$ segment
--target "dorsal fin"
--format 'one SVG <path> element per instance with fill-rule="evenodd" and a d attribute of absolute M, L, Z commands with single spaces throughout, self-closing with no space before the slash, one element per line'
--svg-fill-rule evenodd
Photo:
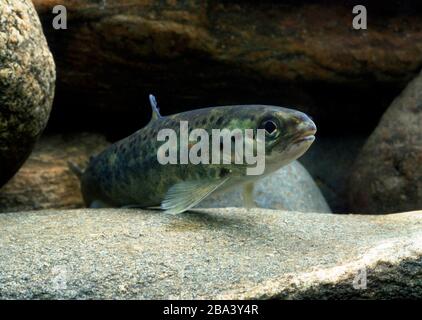
<path fill-rule="evenodd" d="M 163 117 L 160 114 L 156 99 L 154 95 L 150 94 L 149 97 L 149 99 L 152 111 L 152 116 L 151 120 L 155 120 Z"/>

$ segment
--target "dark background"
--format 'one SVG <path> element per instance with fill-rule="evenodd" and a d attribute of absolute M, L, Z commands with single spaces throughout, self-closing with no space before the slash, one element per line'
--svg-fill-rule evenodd
<path fill-rule="evenodd" d="M 58 80 L 55 102 L 47 132 L 88 130 L 104 132 L 112 141 L 125 136 L 146 124 L 150 116 L 148 93 L 156 94 L 163 115 L 202 107 L 233 104 L 270 104 L 293 107 L 309 113 L 319 126 L 319 135 L 369 134 L 375 127 L 382 113 L 420 68 L 422 61 L 421 33 L 422 5 L 419 1 L 232 1 L 125 1 L 108 1 L 105 8 L 101 9 L 100 1 L 73 1 L 68 3 L 68 30 L 54 30 L 51 26 L 52 13 L 40 4 L 38 8 L 48 41 L 57 63 Z M 365 4 L 368 11 L 368 30 L 352 30 L 352 9 L 355 4 Z"/>

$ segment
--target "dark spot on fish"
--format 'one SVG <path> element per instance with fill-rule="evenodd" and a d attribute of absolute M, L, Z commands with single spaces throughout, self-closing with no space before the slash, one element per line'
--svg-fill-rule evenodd
<path fill-rule="evenodd" d="M 203 127 L 206 123 L 207 122 L 205 118 L 203 118 L 201 122 L 201 124 Z"/>
<path fill-rule="evenodd" d="M 210 168 L 212 169 L 209 169 L 209 176 L 211 177 L 215 177 L 216 174 L 216 170 L 214 168 Z"/>
<path fill-rule="evenodd" d="M 230 173 L 229 169 L 225 168 L 222 168 L 220 171 L 220 178 L 224 178 L 226 176 Z"/>
<path fill-rule="evenodd" d="M 217 119 L 216 124 L 217 126 L 221 126 L 221 125 L 223 122 L 223 117 L 221 116 Z"/>
<path fill-rule="evenodd" d="M 215 117 L 213 116 L 215 115 L 211 115 L 209 120 L 211 121 L 209 122 L 213 122 Z"/>

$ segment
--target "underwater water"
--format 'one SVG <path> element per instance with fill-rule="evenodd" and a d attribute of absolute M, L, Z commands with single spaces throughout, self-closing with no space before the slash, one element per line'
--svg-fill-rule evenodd
<path fill-rule="evenodd" d="M 57 267 L 52 271 L 38 264 L 31 284 L 22 280 L 14 287 L 0 287 L 0 298 L 203 298 L 372 298 L 421 297 L 420 287 L 393 291 L 383 279 L 390 277 L 403 287 L 419 278 L 399 273 L 404 270 L 420 273 L 420 251 L 422 192 L 422 6 L 418 1 L 391 1 L 380 3 L 369 1 L 257 1 L 32 0 L 5 0 L 0 3 L 0 273 L 14 272 L 9 254 L 24 264 L 34 258 L 26 245 L 20 246 L 5 239 L 22 236 L 18 229 L 34 232 L 36 251 L 48 250 L 47 260 Z M 245 163 L 180 162 L 184 144 L 189 157 L 198 149 L 196 160 L 225 151 L 221 143 L 212 144 L 212 130 L 226 128 L 246 133 L 241 158 L 246 157 L 248 144 L 258 154 L 251 164 L 260 166 L 260 149 L 265 166 L 256 176 L 244 173 Z M 86 254 L 99 273 L 91 275 L 76 262 L 96 223 L 106 238 L 110 249 L 99 266 L 97 251 L 103 248 L 97 235 Z M 292 293 L 285 275 L 293 274 L 299 278 L 322 264 L 324 280 L 311 276 L 315 291 L 301 285 Z M 29 228 L 28 220 L 58 230 L 50 238 L 65 237 L 57 245 L 69 248 L 68 264 L 38 226 Z M 168 164 L 156 160 L 173 154 L 171 148 L 164 152 L 158 134 L 170 129 L 179 140 L 170 143 L 179 158 Z M 145 261 L 126 270 L 118 262 L 135 263 L 116 248 L 124 248 L 124 233 L 132 248 Z M 361 274 L 363 263 L 375 286 L 360 291 L 351 285 Z M 121 276 L 104 287 L 121 287 L 120 291 L 99 290 L 99 279 L 114 270 Z M 124 273 L 133 274 L 147 270 L 141 280 L 158 279 L 149 289 L 131 282 Z M 156 265 L 160 249 L 166 262 L 171 260 L 191 278 L 182 281 L 183 276 L 167 265 Z M 227 139 L 230 161 L 237 156 L 234 140 Z M 202 150 L 197 137 L 188 136 L 195 128 L 207 143 Z M 381 259 L 393 263 L 389 274 L 377 264 Z M 181 121 L 190 123 L 183 145 Z M 347 265 L 342 279 L 331 268 Z M 334 284 L 332 290 L 318 290 L 324 281 Z M 82 286 L 68 279 L 82 273 Z M 295 242 L 304 238 L 316 252 Z M 211 255 L 209 276 L 204 276 L 208 261 L 206 249 Z M 255 261 L 253 275 L 247 275 L 249 261 Z M 268 283 L 274 278 L 280 279 L 274 291 Z M 391 244 L 390 249 L 379 249 L 384 240 Z M 249 141 L 245 129 L 255 130 Z M 91 280 L 95 289 L 84 292 Z M 165 215 L 160 208 L 180 215 Z M 88 222 L 77 232 L 73 227 Z M 110 228 L 101 218 L 114 222 Z M 45 285 L 53 278 L 56 287 Z M 166 235 L 154 238 L 152 231 Z M 417 258 L 409 256 L 415 250 Z"/>

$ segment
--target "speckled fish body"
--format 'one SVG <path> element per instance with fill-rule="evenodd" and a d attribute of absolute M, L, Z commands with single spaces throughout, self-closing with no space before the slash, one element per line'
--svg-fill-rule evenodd
<path fill-rule="evenodd" d="M 276 170 L 300 156 L 307 150 L 313 141 L 316 129 L 314 123 L 303 113 L 290 109 L 273 106 L 259 105 L 240 105 L 205 108 L 162 117 L 159 114 L 152 119 L 148 125 L 129 136 L 112 145 L 97 156 L 93 157 L 81 178 L 81 188 L 87 206 L 96 206 L 99 202 L 101 206 L 122 207 L 126 206 L 147 207 L 162 207 L 171 190 L 177 187 L 178 197 L 200 197 L 197 191 L 204 187 L 203 198 L 214 192 L 220 192 L 241 184 L 250 183 Z M 157 140 L 157 135 L 160 129 L 172 129 L 180 136 L 180 121 L 188 121 L 190 131 L 196 128 L 205 129 L 211 137 L 211 129 L 257 129 L 268 123 L 269 119 L 277 126 L 278 135 L 265 139 L 265 173 L 259 176 L 249 176 L 245 174 L 245 165 L 227 164 L 160 164 L 157 159 L 157 152 L 163 142 Z M 194 200 L 187 199 L 186 204 L 179 205 L 175 213 L 182 212 L 191 207 Z M 219 187 L 209 188 L 210 183 Z"/>

